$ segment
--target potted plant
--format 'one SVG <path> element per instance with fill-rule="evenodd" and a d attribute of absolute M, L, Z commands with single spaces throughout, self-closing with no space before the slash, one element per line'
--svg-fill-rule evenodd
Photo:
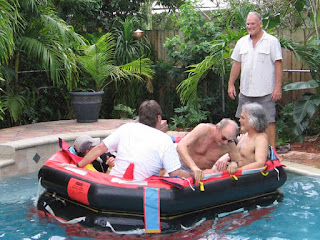
<path fill-rule="evenodd" d="M 118 67 L 115 63 L 115 43 L 110 33 L 106 33 L 94 43 L 81 46 L 77 61 L 84 76 L 87 76 L 87 85 L 91 85 L 92 88 L 83 90 L 70 92 L 71 97 L 77 121 L 82 123 L 95 122 L 98 120 L 104 90 L 108 85 L 114 81 L 128 81 L 135 78 L 142 82 L 149 81 L 152 77 L 154 71 L 153 71 L 150 59 L 146 58 L 136 60 Z"/>

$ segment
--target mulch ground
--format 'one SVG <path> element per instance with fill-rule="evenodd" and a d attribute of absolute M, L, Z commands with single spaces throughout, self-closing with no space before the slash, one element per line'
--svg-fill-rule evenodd
<path fill-rule="evenodd" d="M 315 141 L 306 141 L 301 143 L 299 142 L 290 143 L 290 147 L 292 151 L 296 151 L 312 153 L 320 153 L 320 138 L 319 138 Z"/>

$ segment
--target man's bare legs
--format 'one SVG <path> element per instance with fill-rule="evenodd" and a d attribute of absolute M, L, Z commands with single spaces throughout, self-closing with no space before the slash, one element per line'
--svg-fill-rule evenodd
<path fill-rule="evenodd" d="M 267 126 L 266 132 L 268 136 L 268 140 L 270 145 L 275 149 L 276 149 L 276 125 L 274 121 L 273 123 L 269 123 L 268 128 Z"/>

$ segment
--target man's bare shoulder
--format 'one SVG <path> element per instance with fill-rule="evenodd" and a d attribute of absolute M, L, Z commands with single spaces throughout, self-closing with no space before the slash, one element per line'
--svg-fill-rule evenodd
<path fill-rule="evenodd" d="M 268 135 L 265 133 L 258 133 L 260 134 L 256 134 L 258 135 L 256 136 L 254 141 L 257 146 L 257 144 L 260 145 L 268 145 Z"/>
<path fill-rule="evenodd" d="M 256 141 L 264 140 L 268 140 L 268 135 L 264 132 L 262 133 L 257 134 L 256 139 Z"/>
<path fill-rule="evenodd" d="M 201 123 L 197 125 L 191 132 L 201 132 L 205 133 L 210 130 L 215 128 L 213 127 L 216 126 L 210 123 Z"/>

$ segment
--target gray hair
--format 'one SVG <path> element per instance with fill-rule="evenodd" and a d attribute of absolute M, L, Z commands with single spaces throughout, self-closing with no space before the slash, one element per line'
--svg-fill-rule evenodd
<path fill-rule="evenodd" d="M 247 16 L 252 15 L 254 15 L 258 17 L 259 21 L 262 21 L 262 17 L 261 16 L 258 12 L 252 11 L 250 12 L 249 12 Z"/>
<path fill-rule="evenodd" d="M 259 104 L 255 102 L 253 103 L 249 103 L 245 104 L 242 108 L 242 111 L 246 111 L 248 119 L 249 124 L 258 132 L 264 132 L 268 126 L 268 122 L 266 113 L 263 107 Z"/>
<path fill-rule="evenodd" d="M 217 124 L 219 128 L 219 130 L 221 130 L 226 127 L 226 126 L 230 124 L 233 125 L 236 131 L 235 131 L 236 133 L 234 134 L 237 134 L 239 127 L 237 123 L 229 118 L 224 118 L 218 123 Z"/>

